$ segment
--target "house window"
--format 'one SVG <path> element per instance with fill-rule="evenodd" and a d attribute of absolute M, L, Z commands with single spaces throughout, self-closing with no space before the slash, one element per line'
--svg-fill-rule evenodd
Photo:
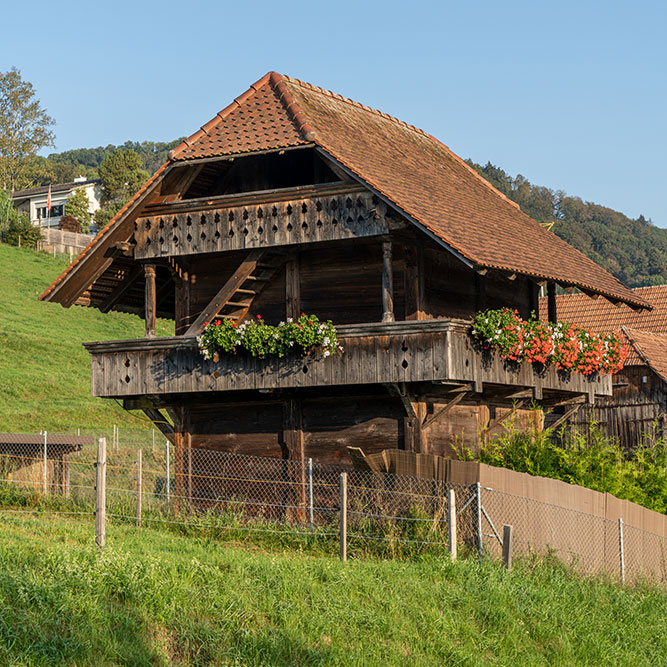
<path fill-rule="evenodd" d="M 64 204 L 60 204 L 51 206 L 49 214 L 47 216 L 47 207 L 37 207 L 37 219 L 46 219 L 47 217 L 54 218 L 59 217 L 64 215 Z"/>

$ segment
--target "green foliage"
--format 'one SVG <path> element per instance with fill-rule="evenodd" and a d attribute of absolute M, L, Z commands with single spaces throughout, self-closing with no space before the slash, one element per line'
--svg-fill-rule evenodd
<path fill-rule="evenodd" d="M 140 317 L 114 311 L 104 314 L 93 308 L 65 308 L 55 303 L 39 302 L 38 297 L 55 279 L 68 264 L 69 258 L 65 256 L 53 257 L 44 253 L 0 244 L 0 284 L 3 288 L 0 303 L 0 422 L 2 430 L 21 432 L 37 432 L 42 429 L 57 430 L 84 428 L 106 429 L 115 424 L 144 428 L 145 422 L 139 424 L 115 402 L 90 396 L 90 356 L 81 344 L 85 341 L 137 338 L 143 335 L 144 325 Z M 173 335 L 173 323 L 158 320 L 158 335 Z"/>
<path fill-rule="evenodd" d="M 511 573 L 489 560 L 465 559 L 452 564 L 447 558 L 425 558 L 414 561 L 366 559 L 340 563 L 336 557 L 312 555 L 267 546 L 258 535 L 244 547 L 203 537 L 183 537 L 160 529 L 109 524 L 105 552 L 98 552 L 92 543 L 94 520 L 4 513 L 0 517 L 0 663 L 10 665 L 80 665 L 370 665 L 659 665 L 667 654 L 667 638 L 664 631 L 667 597 L 659 588 L 618 586 L 601 578 L 581 578 L 552 558 L 516 559 Z"/>
<path fill-rule="evenodd" d="M 90 211 L 90 202 L 84 188 L 76 188 L 73 194 L 65 203 L 65 214 L 72 216 L 78 220 L 84 233 L 88 233 L 90 229 L 90 224 L 92 217 Z"/>
<path fill-rule="evenodd" d="M 149 174 L 141 167 L 141 160 L 137 153 L 130 149 L 121 149 L 106 156 L 99 169 L 102 191 L 102 200 L 104 204 L 115 204 L 128 201 L 148 178 Z"/>
<path fill-rule="evenodd" d="M 36 248 L 41 238 L 41 232 L 39 228 L 32 224 L 26 216 L 18 216 L 11 220 L 6 230 L 2 235 L 2 241 L 7 244 L 13 246 L 19 246 L 27 248 Z"/>
<path fill-rule="evenodd" d="M 295 348 L 303 354 L 310 353 L 319 348 L 325 358 L 343 349 L 338 346 L 336 330 L 331 321 L 321 323 L 316 316 L 303 313 L 294 323 L 289 317 L 287 322 L 282 322 L 277 326 L 267 325 L 258 314 L 255 320 L 248 320 L 239 325 L 227 319 L 218 319 L 206 324 L 204 332 L 198 339 L 200 349 L 205 358 L 209 358 L 218 352 L 234 353 L 243 348 L 253 356 L 261 357 L 273 356 L 284 357 Z"/>
<path fill-rule="evenodd" d="M 103 229 L 125 204 L 125 201 L 121 201 L 116 203 L 107 205 L 95 210 L 94 217 L 95 224 L 98 229 Z"/>
<path fill-rule="evenodd" d="M 12 67 L 8 72 L 0 73 L 0 182 L 3 188 L 12 191 L 16 190 L 20 179 L 27 167 L 29 160 L 41 148 L 53 145 L 54 135 L 49 129 L 55 122 L 40 105 L 39 100 L 35 98 L 35 92 L 31 83 L 23 80 L 19 71 Z"/>
<path fill-rule="evenodd" d="M 469 160 L 468 164 L 504 194 L 517 203 L 525 213 L 542 223 L 555 223 L 552 231 L 630 286 L 653 285 L 667 283 L 667 230 L 656 227 L 642 216 L 632 219 L 612 209 L 574 197 L 567 196 L 564 192 L 532 184 L 520 174 L 514 178 L 501 169 L 488 162 L 484 167 Z"/>
<path fill-rule="evenodd" d="M 460 457 L 468 459 L 478 458 L 484 463 L 534 475 L 557 479 L 603 492 L 607 492 L 619 498 L 631 501 L 658 512 L 667 513 L 667 442 L 661 438 L 655 439 L 645 438 L 644 442 L 633 452 L 625 452 L 614 439 L 606 438 L 593 422 L 586 433 L 562 428 L 560 439 L 550 430 L 531 433 L 515 431 L 511 426 L 508 433 L 494 437 L 488 443 L 482 443 L 479 457 L 468 450 L 463 450 Z"/>

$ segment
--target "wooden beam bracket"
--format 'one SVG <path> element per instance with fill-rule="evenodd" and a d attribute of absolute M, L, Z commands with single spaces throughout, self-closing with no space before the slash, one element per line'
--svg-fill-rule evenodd
<path fill-rule="evenodd" d="M 461 391 L 444 406 L 440 408 L 422 422 L 422 428 L 425 428 L 443 416 L 464 399 L 469 393 L 465 391 Z"/>

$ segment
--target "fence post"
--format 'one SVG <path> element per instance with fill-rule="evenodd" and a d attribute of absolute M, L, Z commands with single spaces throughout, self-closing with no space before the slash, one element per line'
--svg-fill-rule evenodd
<path fill-rule="evenodd" d="M 621 582 L 625 584 L 625 568 L 624 547 L 623 524 L 622 518 L 618 518 L 619 540 L 619 548 L 620 566 L 620 570 Z"/>
<path fill-rule="evenodd" d="M 168 506 L 170 502 L 170 445 L 169 441 L 166 441 L 166 497 Z"/>
<path fill-rule="evenodd" d="M 47 495 L 48 491 L 47 480 L 47 431 L 45 430 L 43 434 L 43 494 Z"/>
<path fill-rule="evenodd" d="M 483 547 L 482 524 L 482 506 L 481 483 L 477 481 L 476 486 L 476 521 L 478 544 L 478 551 L 480 559 L 483 557 Z"/>
<path fill-rule="evenodd" d="M 455 491 L 451 488 L 448 492 L 447 514 L 449 550 L 452 563 L 457 560 L 457 531 L 456 504 Z"/>
<path fill-rule="evenodd" d="M 347 473 L 343 471 L 340 475 L 340 515 L 339 524 L 340 532 L 339 536 L 340 546 L 340 559 L 345 562 L 347 559 L 347 481 Z"/>
<path fill-rule="evenodd" d="M 98 447 L 96 469 L 96 510 L 95 514 L 96 520 L 96 543 L 99 548 L 103 549 L 105 545 L 106 525 L 106 438 L 98 438 Z"/>
<path fill-rule="evenodd" d="M 310 526 L 311 531 L 314 531 L 313 501 L 313 473 L 312 458 L 308 458 L 308 463 L 309 490 L 309 504 Z"/>
<path fill-rule="evenodd" d="M 142 517 L 142 449 L 137 449 L 137 480 L 136 517 L 136 525 L 140 528 Z"/>
<path fill-rule="evenodd" d="M 512 549 L 513 525 L 504 525 L 503 532 L 502 557 L 503 563 L 509 572 L 512 568 Z"/>

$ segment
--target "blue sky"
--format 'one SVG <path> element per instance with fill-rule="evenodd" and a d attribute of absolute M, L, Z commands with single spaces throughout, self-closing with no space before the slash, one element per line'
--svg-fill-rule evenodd
<path fill-rule="evenodd" d="M 462 157 L 496 164 L 513 174 L 521 173 L 533 182 L 621 210 L 634 218 L 640 214 L 667 228 L 667 202 L 663 164 L 667 150 L 666 108 L 667 102 L 667 5 L 664 1 L 604 2 L 486 2 L 363 2 L 175 2 L 165 1 L 64 2 L 39 1 L 3 7 L 4 30 L 0 46 L 0 71 L 16 66 L 32 82 L 42 103 L 56 120 L 57 151 L 134 140 L 166 141 L 193 132 L 268 70 L 275 70 L 330 89 L 401 118 L 434 134 Z"/>

